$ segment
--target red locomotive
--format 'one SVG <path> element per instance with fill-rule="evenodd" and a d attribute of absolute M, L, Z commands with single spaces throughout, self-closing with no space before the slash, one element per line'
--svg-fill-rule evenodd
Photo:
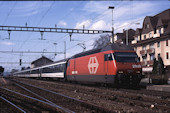
<path fill-rule="evenodd" d="M 87 82 L 97 83 L 122 84 L 131 84 L 138 85 L 141 79 L 141 66 L 139 62 L 138 61 L 138 57 L 136 53 L 133 49 L 128 46 L 121 44 L 111 44 L 99 49 L 95 49 L 81 53 L 74 55 L 72 58 L 68 60 L 67 71 L 66 69 L 67 79 L 68 81 Z"/>

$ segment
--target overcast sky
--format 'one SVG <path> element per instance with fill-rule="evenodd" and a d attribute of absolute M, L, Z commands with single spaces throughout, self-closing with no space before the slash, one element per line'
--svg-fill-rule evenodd
<path fill-rule="evenodd" d="M 132 28 L 134 29 L 142 27 L 144 16 L 152 16 L 170 8 L 170 1 L 166 0 L 162 1 L 153 1 L 148 1 L 97 1 L 36 1 L 31 1 L 27 2 L 25 1 L 17 2 L 15 1 L 9 2 L 0 1 L 0 15 L 1 13 L 0 21 L 0 25 L 7 26 L 25 26 L 26 22 L 28 27 L 55 27 L 55 23 L 59 28 L 71 28 L 82 29 L 84 24 L 86 29 L 103 30 L 111 30 L 112 14 L 110 9 L 108 9 L 108 6 L 114 6 L 114 23 L 115 33 L 120 32 L 124 29 Z M 30 32 L 18 32 L 12 31 L 11 34 L 10 40 L 6 38 L 8 38 L 8 31 L 0 31 L 0 51 L 38 51 L 40 52 L 44 51 L 51 52 L 55 52 L 55 47 L 54 43 L 57 43 L 56 50 L 58 52 L 64 52 L 64 41 L 66 41 L 67 49 L 67 58 L 75 54 L 83 51 L 83 48 L 76 44 L 81 43 L 85 43 L 87 50 L 91 49 L 93 47 L 92 45 L 95 39 L 99 38 L 99 35 L 72 34 L 72 40 L 78 40 L 70 42 L 69 34 L 53 33 L 44 33 L 43 38 L 46 40 L 40 40 L 41 36 L 40 33 Z M 0 60 L 1 66 L 5 67 L 5 71 L 9 71 L 14 68 L 14 69 L 18 69 L 24 66 L 30 66 L 27 64 L 22 64 L 22 66 L 19 66 L 19 59 L 22 59 L 23 62 L 27 62 L 29 63 L 36 59 L 41 57 L 41 53 L 36 54 L 30 53 L 4 53 L 0 52 Z M 56 56 L 53 54 L 42 54 L 55 61 L 65 58 L 63 54 L 59 54 Z M 135 23 L 140 23 L 140 25 L 136 25 Z M 11 64 L 16 63 L 18 64 Z"/>

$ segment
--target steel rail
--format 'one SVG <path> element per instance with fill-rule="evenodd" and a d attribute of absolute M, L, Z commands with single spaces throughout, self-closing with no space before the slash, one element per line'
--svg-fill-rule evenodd
<path fill-rule="evenodd" d="M 11 105 L 19 110 L 24 113 L 26 113 L 26 111 L 25 111 L 19 107 L 17 106 L 13 103 L 1 96 L 0 97 L 0 98 Z"/>
<path fill-rule="evenodd" d="M 100 111 L 107 112 L 114 112 L 109 110 L 108 110 L 104 108 L 98 106 L 94 104 L 83 101 L 69 96 L 61 94 L 62 93 L 59 93 L 46 89 L 34 86 L 34 85 L 29 84 L 21 82 L 22 81 L 12 80 L 14 81 L 25 85 L 39 89 L 50 93 L 64 97 L 78 102 L 90 107 L 97 109 Z"/>
<path fill-rule="evenodd" d="M 9 89 L 7 88 L 2 88 L 2 87 L 0 88 L 5 90 L 16 94 L 27 98 L 30 99 L 37 101 L 50 106 L 56 108 L 57 108 L 67 113 L 75 113 L 75 112 L 70 110 L 66 108 L 64 108 L 60 106 L 49 103 L 42 100 L 40 100 L 36 98 L 23 94 L 20 93 Z"/>
<path fill-rule="evenodd" d="M 38 87 L 35 86 L 30 84 L 24 83 L 23 82 L 14 80 L 14 81 L 27 85 L 38 89 L 43 90 L 47 92 L 49 92 L 57 95 L 62 96 L 66 98 L 68 98 L 73 100 L 78 101 L 83 103 L 84 101 L 71 97 L 64 95 L 60 93 L 55 92 L 50 90 Z"/>
<path fill-rule="evenodd" d="M 19 87 L 25 90 L 38 97 L 48 102 L 49 103 L 54 104 L 52 105 L 56 105 L 56 104 L 45 98 L 37 94 L 26 88 L 16 83 L 13 84 L 15 84 Z"/>

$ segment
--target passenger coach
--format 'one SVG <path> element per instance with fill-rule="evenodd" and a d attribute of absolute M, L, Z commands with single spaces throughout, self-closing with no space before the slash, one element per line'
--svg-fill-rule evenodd
<path fill-rule="evenodd" d="M 44 78 L 54 78 L 63 79 L 65 78 L 66 62 L 65 60 L 60 60 L 62 61 L 58 61 L 56 62 L 51 64 L 38 67 L 30 69 L 25 70 L 18 72 L 14 73 L 14 76 L 23 77 L 29 77 Z"/>

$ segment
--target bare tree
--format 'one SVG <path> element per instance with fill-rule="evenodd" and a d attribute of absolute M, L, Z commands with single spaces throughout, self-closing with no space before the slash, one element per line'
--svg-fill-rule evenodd
<path fill-rule="evenodd" d="M 110 38 L 109 34 L 105 34 L 107 35 L 100 35 L 100 38 L 95 40 L 95 42 L 93 44 L 93 48 L 98 48 L 106 46 L 110 41 Z"/>
<path fill-rule="evenodd" d="M 0 68 L 0 76 L 4 71 L 4 69 L 1 65 Z"/>

